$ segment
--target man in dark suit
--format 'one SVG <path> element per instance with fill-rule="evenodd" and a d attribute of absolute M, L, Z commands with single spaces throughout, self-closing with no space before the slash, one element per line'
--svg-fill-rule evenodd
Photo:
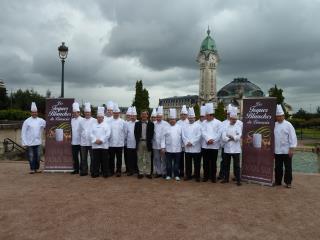
<path fill-rule="evenodd" d="M 134 131 L 137 147 L 136 147 L 138 155 L 138 170 L 139 168 L 138 178 L 140 179 L 144 177 L 144 173 L 148 178 L 152 179 L 151 170 L 151 161 L 152 145 L 152 141 L 154 133 L 154 125 L 152 121 L 148 121 L 148 111 L 146 110 L 142 110 L 141 115 L 141 120 L 135 123 L 135 127 Z"/>

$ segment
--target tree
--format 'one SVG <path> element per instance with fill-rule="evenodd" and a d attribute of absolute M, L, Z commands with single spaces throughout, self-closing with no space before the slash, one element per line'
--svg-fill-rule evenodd
<path fill-rule="evenodd" d="M 320 114 L 320 106 L 318 106 L 316 112 L 318 114 Z"/>
<path fill-rule="evenodd" d="M 196 117 L 196 119 L 199 119 L 200 117 L 200 107 L 197 102 L 194 106 L 194 110 Z"/>
<path fill-rule="evenodd" d="M 37 104 L 38 112 L 43 115 L 45 112 L 45 97 L 40 95 L 40 94 L 33 90 L 28 90 L 28 89 L 24 91 L 20 89 L 18 91 L 12 94 L 12 100 L 13 108 L 22 110 L 26 111 L 30 111 L 31 102 L 35 102 Z"/>
<path fill-rule="evenodd" d="M 0 110 L 5 109 L 9 108 L 8 107 L 9 101 L 7 94 L 6 88 L 0 88 Z"/>
<path fill-rule="evenodd" d="M 277 87 L 276 83 L 275 86 L 269 89 L 269 97 L 276 97 L 277 104 L 281 104 L 282 107 L 285 113 L 286 118 L 290 116 L 289 115 L 285 107 L 284 106 L 284 101 L 285 97 L 283 95 L 283 89 Z"/>
<path fill-rule="evenodd" d="M 226 117 L 226 113 L 224 109 L 224 105 L 222 101 L 221 100 L 218 104 L 218 105 L 215 111 L 215 118 L 221 121 L 225 120 L 227 116 Z"/>
<path fill-rule="evenodd" d="M 46 98 L 50 98 L 51 96 L 51 91 L 48 89 L 47 88 L 46 94 Z"/>
<path fill-rule="evenodd" d="M 145 109 L 149 111 L 149 94 L 147 90 L 148 89 L 143 88 L 143 84 L 142 80 L 138 80 L 136 83 L 135 90 L 136 90 L 134 99 L 132 105 L 133 106 L 135 106 L 137 111 L 137 114 L 140 115 L 141 111 Z"/>

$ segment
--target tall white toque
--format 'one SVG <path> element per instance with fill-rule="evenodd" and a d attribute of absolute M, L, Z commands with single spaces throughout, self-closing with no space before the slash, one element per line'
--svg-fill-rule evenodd
<path fill-rule="evenodd" d="M 193 107 L 189 107 L 188 116 L 191 117 L 195 117 L 195 112 Z"/>
<path fill-rule="evenodd" d="M 134 106 L 133 105 L 131 114 L 135 116 L 137 115 L 136 107 Z"/>
<path fill-rule="evenodd" d="M 158 106 L 157 111 L 157 115 L 162 116 L 163 116 L 163 106 Z"/>
<path fill-rule="evenodd" d="M 206 116 L 206 106 L 202 105 L 200 109 L 200 116 Z"/>
<path fill-rule="evenodd" d="M 282 107 L 281 104 L 277 104 L 276 111 L 276 116 L 280 116 L 284 115 L 284 112 Z"/>
<path fill-rule="evenodd" d="M 229 111 L 229 114 L 230 118 L 237 118 L 238 116 L 238 111 L 237 107 L 231 107 Z"/>
<path fill-rule="evenodd" d="M 120 110 L 117 103 L 113 103 L 113 112 L 118 113 L 120 112 Z"/>
<path fill-rule="evenodd" d="M 153 108 L 151 115 L 151 117 L 156 117 L 157 113 L 157 112 L 156 108 Z"/>
<path fill-rule="evenodd" d="M 181 110 L 181 114 L 188 114 L 188 111 L 186 105 L 183 105 Z"/>
<path fill-rule="evenodd" d="M 87 101 L 84 105 L 84 112 L 91 112 L 91 104 L 88 102 Z"/>
<path fill-rule="evenodd" d="M 74 102 L 72 105 L 72 108 L 73 112 L 80 112 L 79 102 L 78 104 L 78 102 Z"/>
<path fill-rule="evenodd" d="M 214 114 L 214 108 L 213 103 L 206 103 L 206 114 Z"/>
<path fill-rule="evenodd" d="M 31 104 L 31 112 L 37 112 L 38 111 L 37 108 L 36 104 L 37 103 L 33 102 Z"/>
<path fill-rule="evenodd" d="M 169 111 L 169 119 L 176 119 L 177 117 L 177 113 L 176 109 L 174 109 L 170 108 Z"/>
<path fill-rule="evenodd" d="M 113 110 L 113 101 L 108 101 L 107 104 L 107 109 Z"/>
<path fill-rule="evenodd" d="M 97 112 L 97 116 L 102 117 L 104 116 L 104 112 L 105 108 L 103 107 L 98 107 Z"/>

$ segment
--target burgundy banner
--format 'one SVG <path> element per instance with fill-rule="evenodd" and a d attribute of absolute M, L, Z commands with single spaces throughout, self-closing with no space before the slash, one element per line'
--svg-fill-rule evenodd
<path fill-rule="evenodd" d="M 67 98 L 59 98 L 55 99 L 46 99 L 46 131 L 45 154 L 45 162 L 44 171 L 72 171 L 73 169 L 72 159 L 71 142 L 71 127 L 72 109 L 72 105 L 75 99 Z"/>
<path fill-rule="evenodd" d="M 243 142 L 242 149 L 243 147 L 242 160 L 242 179 L 244 179 L 267 184 L 268 185 L 272 185 L 273 180 L 274 162 L 274 130 L 276 106 L 276 98 L 247 98 L 243 100 Z"/>

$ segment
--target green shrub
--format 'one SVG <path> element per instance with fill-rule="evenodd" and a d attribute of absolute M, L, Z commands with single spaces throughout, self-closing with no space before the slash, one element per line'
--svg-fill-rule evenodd
<path fill-rule="evenodd" d="M 0 110 L 0 120 L 24 120 L 29 117 L 30 117 L 30 113 L 29 111 L 25 111 L 17 109 L 10 109 L 6 110 Z"/>

